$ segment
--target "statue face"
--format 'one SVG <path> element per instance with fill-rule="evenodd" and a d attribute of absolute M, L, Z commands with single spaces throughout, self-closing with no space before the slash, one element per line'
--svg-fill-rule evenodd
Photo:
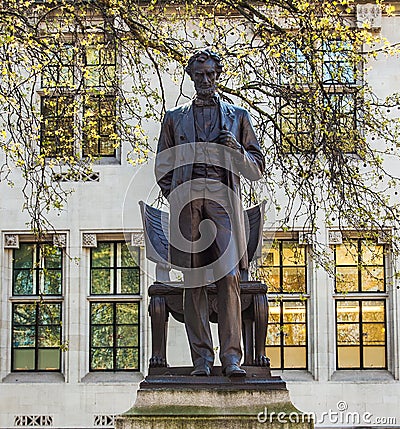
<path fill-rule="evenodd" d="M 206 97 L 211 97 L 215 94 L 216 88 L 217 74 L 215 69 L 216 65 L 213 59 L 209 59 L 203 62 L 196 61 L 193 65 L 192 71 L 192 78 L 197 95 L 203 98 Z"/>

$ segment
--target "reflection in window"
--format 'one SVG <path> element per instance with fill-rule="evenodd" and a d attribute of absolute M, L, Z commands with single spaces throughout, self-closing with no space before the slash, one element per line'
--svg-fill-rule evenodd
<path fill-rule="evenodd" d="M 33 303 L 13 303 L 12 308 L 12 371 L 60 371 L 61 363 L 61 319 L 61 303 L 56 303 L 35 302 Z"/>
<path fill-rule="evenodd" d="M 297 241 L 283 240 L 277 240 L 273 242 L 265 243 L 263 247 L 262 260 L 257 272 L 260 279 L 268 285 L 268 291 L 271 293 L 306 293 L 306 270 L 305 249 L 305 245 L 299 245 Z"/>
<path fill-rule="evenodd" d="M 351 59 L 353 55 L 353 49 L 350 42 L 346 41 L 332 40 L 323 44 L 323 79 L 324 83 L 345 84 L 355 84 L 355 66 Z"/>
<path fill-rule="evenodd" d="M 83 134 L 83 156 L 115 156 L 116 152 L 117 142 L 118 137 L 116 133 L 116 105 L 114 96 L 98 96 L 93 95 L 85 97 L 84 109 Z"/>
<path fill-rule="evenodd" d="M 271 368 L 282 369 L 307 369 L 307 336 L 306 313 L 306 301 L 269 301 L 269 318 L 267 334 L 266 355 L 271 359 Z"/>
<path fill-rule="evenodd" d="M 336 292 L 348 293 L 357 292 L 381 292 L 385 291 L 385 263 L 384 246 L 365 239 L 346 240 L 343 244 L 335 246 Z"/>
<path fill-rule="evenodd" d="M 312 134 L 315 127 L 313 118 L 304 114 L 304 108 L 310 101 L 306 92 L 303 95 L 289 102 L 282 102 L 279 113 L 281 142 L 284 151 L 288 153 L 298 153 L 313 150 Z"/>
<path fill-rule="evenodd" d="M 131 246 L 124 242 L 98 242 L 98 246 L 91 249 L 91 277 L 90 282 L 92 295 L 103 294 L 138 294 L 140 290 L 139 247 Z"/>
<path fill-rule="evenodd" d="M 116 52 L 115 45 L 111 42 L 104 41 L 105 35 L 97 39 L 92 37 L 93 40 L 85 47 L 85 67 L 84 71 L 85 87 L 96 87 L 111 88 L 115 85 L 116 71 Z"/>
<path fill-rule="evenodd" d="M 337 300 L 336 305 L 337 329 L 337 365 L 338 369 L 342 369 L 353 368 L 357 369 L 380 368 L 386 368 L 386 329 L 385 300 Z"/>
<path fill-rule="evenodd" d="M 66 43 L 64 44 L 56 44 L 51 52 L 44 56 L 42 62 L 43 66 L 42 75 L 42 88 L 69 88 L 73 87 L 74 81 L 74 63 L 75 59 L 74 52 L 74 46 L 70 43 Z"/>
<path fill-rule="evenodd" d="M 308 84 L 312 82 L 312 68 L 310 63 L 303 51 L 294 43 L 292 43 L 287 46 L 283 47 L 283 51 L 281 57 L 281 63 L 279 77 L 282 84 L 297 84 L 304 83 Z"/>
<path fill-rule="evenodd" d="M 125 303 L 117 302 L 92 302 L 90 306 L 90 371 L 97 371 L 139 370 L 139 302 L 133 302 Z"/>
<path fill-rule="evenodd" d="M 74 155 L 74 110 L 75 109 L 74 98 L 70 96 L 45 96 L 41 98 L 41 113 L 42 117 L 41 128 L 41 152 L 45 157 L 68 156 Z"/>
<path fill-rule="evenodd" d="M 62 295 L 62 252 L 60 248 L 44 243 L 40 244 L 22 243 L 19 249 L 14 249 L 13 256 L 13 296 L 48 295 Z"/>

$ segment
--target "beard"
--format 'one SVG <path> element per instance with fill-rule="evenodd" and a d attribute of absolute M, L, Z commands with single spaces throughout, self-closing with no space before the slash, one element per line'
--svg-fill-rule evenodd
<path fill-rule="evenodd" d="M 214 85 L 208 88 L 195 88 L 196 90 L 196 94 L 201 98 L 210 98 L 215 95 L 216 90 L 216 86 Z"/>

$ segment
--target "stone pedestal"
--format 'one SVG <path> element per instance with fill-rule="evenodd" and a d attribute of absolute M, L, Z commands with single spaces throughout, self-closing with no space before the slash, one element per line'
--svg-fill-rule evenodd
<path fill-rule="evenodd" d="M 313 422 L 292 405 L 286 385 L 280 377 L 270 377 L 268 369 L 244 366 L 247 372 L 247 376 L 243 378 L 228 378 L 221 375 L 221 368 L 214 368 L 210 377 L 195 377 L 188 375 L 192 368 L 175 368 L 153 369 L 140 386 L 134 406 L 122 416 L 116 418 L 116 429 L 250 429 L 263 429 L 293 428 L 304 429 L 313 427 Z"/>

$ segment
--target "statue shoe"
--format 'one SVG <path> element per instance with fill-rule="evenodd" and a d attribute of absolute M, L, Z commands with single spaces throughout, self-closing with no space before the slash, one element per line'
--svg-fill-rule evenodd
<path fill-rule="evenodd" d="M 196 365 L 191 373 L 192 376 L 209 376 L 211 373 L 211 368 L 206 364 L 198 364 L 200 365 Z"/>
<path fill-rule="evenodd" d="M 228 377 L 245 377 L 246 375 L 246 371 L 235 364 L 231 364 L 222 369 L 223 374 Z"/>

